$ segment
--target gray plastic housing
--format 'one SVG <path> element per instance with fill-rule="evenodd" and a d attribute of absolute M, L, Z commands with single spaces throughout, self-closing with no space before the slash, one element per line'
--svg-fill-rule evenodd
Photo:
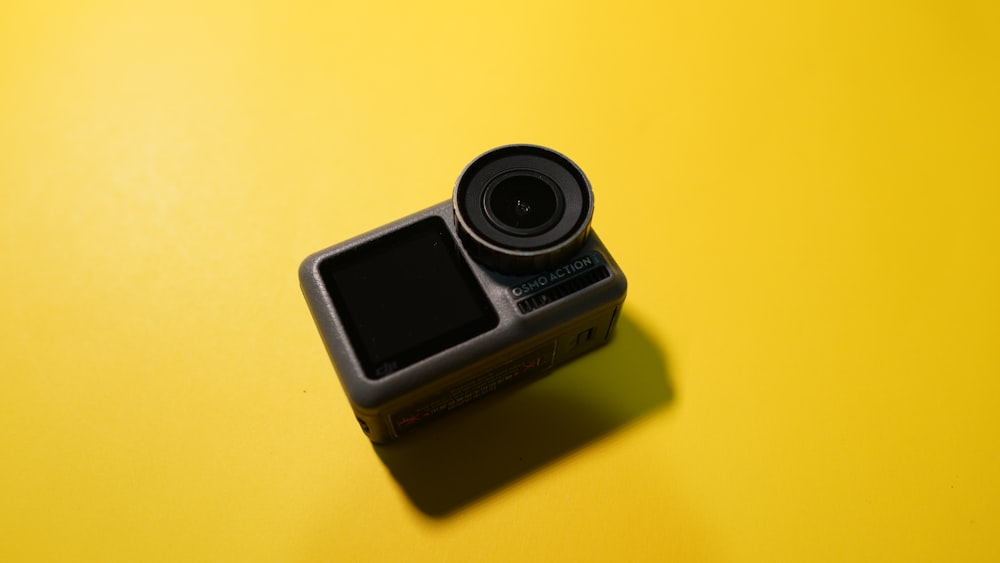
<path fill-rule="evenodd" d="M 543 272 L 517 276 L 505 275 L 484 268 L 472 260 L 457 235 L 451 199 L 311 255 L 302 262 L 299 271 L 301 288 L 344 391 L 362 428 L 374 443 L 388 442 L 431 419 L 508 386 L 543 376 L 558 366 L 608 342 L 627 291 L 627 279 L 593 230 L 577 254 L 559 266 Z M 367 377 L 346 330 L 343 319 L 327 290 L 319 270 L 323 261 L 360 246 L 434 215 L 445 221 L 462 260 L 468 263 L 499 317 L 497 327 L 378 379 Z"/>

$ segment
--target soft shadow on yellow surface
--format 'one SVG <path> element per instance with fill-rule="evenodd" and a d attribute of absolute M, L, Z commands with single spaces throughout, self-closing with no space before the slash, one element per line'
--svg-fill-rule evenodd
<path fill-rule="evenodd" d="M 375 450 L 415 506 L 430 516 L 443 517 L 653 411 L 672 404 L 675 394 L 662 348 L 625 311 L 619 322 L 612 342 L 600 350 L 578 359 L 547 377 L 511 393 L 504 393 L 468 407 L 392 444 L 375 446 Z"/>

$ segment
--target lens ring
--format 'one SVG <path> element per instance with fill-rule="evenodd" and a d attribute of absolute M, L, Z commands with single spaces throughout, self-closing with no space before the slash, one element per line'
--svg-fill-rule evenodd
<path fill-rule="evenodd" d="M 459 235 L 472 258 L 489 268 L 502 273 L 523 273 L 545 269 L 571 257 L 584 242 L 589 232 L 593 209 L 593 197 L 589 182 L 581 170 L 570 160 L 556 151 L 535 145 L 509 145 L 488 151 L 471 162 L 459 176 L 453 196 L 453 206 Z M 528 191 L 537 195 L 546 191 L 535 180 L 550 188 L 559 202 L 554 210 L 543 205 L 542 219 L 536 217 L 525 225 L 520 225 L 509 217 L 498 216 L 495 207 L 488 204 L 500 185 L 511 178 L 521 178 L 512 185 L 527 184 Z"/>
<path fill-rule="evenodd" d="M 456 213 L 463 218 L 468 231 L 472 231 L 486 243 L 516 252 L 525 251 L 545 251 L 572 235 L 584 222 L 589 225 L 592 202 L 588 183 L 583 183 L 563 164 L 558 161 L 531 153 L 524 154 L 498 155 L 488 153 L 477 162 L 479 166 L 463 174 L 456 191 Z M 528 236 L 516 235 L 495 227 L 488 218 L 481 204 L 484 192 L 492 179 L 511 170 L 534 170 L 550 178 L 563 197 L 565 209 L 558 222 L 547 231 Z"/>

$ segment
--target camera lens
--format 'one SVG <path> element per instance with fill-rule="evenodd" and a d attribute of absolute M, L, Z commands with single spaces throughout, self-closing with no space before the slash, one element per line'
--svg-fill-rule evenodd
<path fill-rule="evenodd" d="M 550 179 L 533 175 L 528 171 L 515 171 L 500 176 L 486 187 L 483 202 L 486 215 L 493 225 L 502 230 L 515 235 L 529 235 L 545 231 L 561 216 L 563 204 L 563 198 Z"/>
<path fill-rule="evenodd" d="M 454 192 L 453 203 L 458 231 L 465 247 L 477 262 L 500 273 L 519 274 L 543 270 L 568 259 L 579 249 L 588 236 L 593 209 L 593 198 L 589 183 L 580 169 L 566 157 L 550 149 L 534 145 L 510 145 L 491 150 L 473 160 L 460 175 Z"/>

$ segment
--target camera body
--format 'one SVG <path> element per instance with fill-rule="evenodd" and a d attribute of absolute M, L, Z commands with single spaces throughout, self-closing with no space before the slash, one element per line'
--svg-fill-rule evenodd
<path fill-rule="evenodd" d="M 451 199 L 307 257 L 298 271 L 302 290 L 330 357 L 363 431 L 375 442 L 389 442 L 432 419 L 500 389 L 541 377 L 557 366 L 608 342 L 626 294 L 626 278 L 590 226 L 594 200 L 586 177 L 566 156 L 536 145 L 509 145 L 486 152 L 464 169 Z"/>

